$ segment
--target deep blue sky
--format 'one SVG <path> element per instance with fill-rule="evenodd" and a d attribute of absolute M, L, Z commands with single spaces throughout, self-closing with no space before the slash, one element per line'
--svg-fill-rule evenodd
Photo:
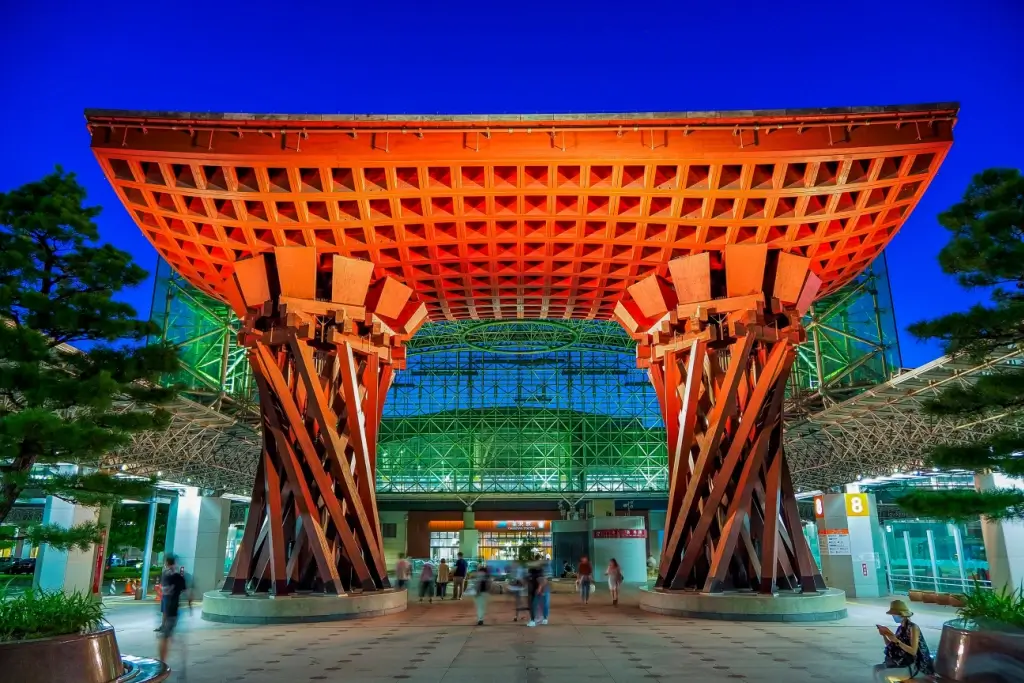
<path fill-rule="evenodd" d="M 93 202 L 107 207 L 100 220 L 103 237 L 130 251 L 148 268 L 156 257 L 103 178 L 89 148 L 82 112 L 87 107 L 197 111 L 406 113 L 546 112 L 776 108 L 961 101 L 962 109 L 952 152 L 919 206 L 887 250 L 905 366 L 915 366 L 934 358 L 938 348 L 918 343 L 902 329 L 915 320 L 961 308 L 979 296 L 964 292 L 938 269 L 934 256 L 947 239 L 934 216 L 959 198 L 973 173 L 990 166 L 1024 166 L 1024 141 L 1019 120 L 1024 110 L 1024 9 L 1014 0 L 953 1 L 930 4 L 870 0 L 849 4 L 829 2 L 543 2 L 327 2 L 323 3 L 213 2 L 6 2 L 0 37 L 0 131 L 0 191 L 40 177 L 59 163 L 78 174 Z M 141 312 L 149 312 L 151 283 L 128 295 Z"/>

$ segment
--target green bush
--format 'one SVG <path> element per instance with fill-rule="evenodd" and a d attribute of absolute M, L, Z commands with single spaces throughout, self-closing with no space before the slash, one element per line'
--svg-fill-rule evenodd
<path fill-rule="evenodd" d="M 1024 629 L 1024 586 L 1014 591 L 1005 587 L 1000 591 L 983 589 L 976 582 L 974 588 L 963 597 L 963 606 L 958 608 L 957 613 L 961 619 L 972 622 L 985 629 L 1003 630 L 1007 628 Z"/>
<path fill-rule="evenodd" d="M 0 642 L 38 639 L 84 632 L 96 628 L 103 617 L 103 605 L 89 595 L 81 592 L 67 593 L 56 591 L 29 590 L 17 595 L 9 595 L 6 586 L 0 592 Z"/>

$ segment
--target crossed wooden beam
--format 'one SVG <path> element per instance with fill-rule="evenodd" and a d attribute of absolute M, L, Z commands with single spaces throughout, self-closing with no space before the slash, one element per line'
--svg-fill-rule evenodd
<path fill-rule="evenodd" d="M 647 368 L 660 402 L 667 433 L 670 488 L 665 541 L 657 587 L 715 592 L 733 588 L 754 588 L 766 594 L 779 589 L 813 591 L 825 588 L 802 531 L 790 474 L 783 452 L 782 411 L 786 384 L 798 344 L 806 338 L 800 320 L 822 284 L 806 258 L 757 245 L 734 245 L 715 255 L 706 253 L 670 261 L 668 279 L 654 274 L 629 287 L 614 316 L 638 342 L 638 365 Z M 373 264 L 304 247 L 282 247 L 236 264 L 233 276 L 244 301 L 242 343 L 247 347 L 260 393 L 264 443 L 244 535 L 223 589 L 239 594 L 252 590 L 284 595 L 298 588 L 338 593 L 389 588 L 375 496 L 376 445 L 383 404 L 394 370 L 405 367 L 404 345 L 426 318 L 426 309 L 407 286 L 389 277 L 373 280 Z"/>
<path fill-rule="evenodd" d="M 395 370 L 405 366 L 404 344 L 427 317 L 426 306 L 413 298 L 411 289 L 388 276 L 373 280 L 373 264 L 333 254 L 318 255 L 311 247 L 282 247 L 235 264 L 234 276 L 245 306 L 240 341 L 247 349 L 260 394 L 264 441 L 243 536 L 223 589 L 242 595 L 247 589 L 283 595 L 300 588 L 339 594 L 389 588 L 375 494 L 376 446 L 384 400 Z"/>
<path fill-rule="evenodd" d="M 647 368 L 659 399 L 667 432 L 670 491 L 666 518 L 665 541 L 656 586 L 663 589 L 695 589 L 705 592 L 752 588 L 768 595 L 779 589 L 810 591 L 825 589 L 802 531 L 790 473 L 783 453 L 782 418 L 786 385 L 798 344 L 807 338 L 800 321 L 822 284 L 810 268 L 810 259 L 757 245 L 732 245 L 719 254 L 704 253 L 670 261 L 668 279 L 654 274 L 630 286 L 613 315 L 638 342 L 638 366 Z"/>

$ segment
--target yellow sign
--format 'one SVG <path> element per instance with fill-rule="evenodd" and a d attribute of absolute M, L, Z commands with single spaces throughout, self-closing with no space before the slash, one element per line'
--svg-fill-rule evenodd
<path fill-rule="evenodd" d="M 859 516 L 870 516 L 867 494 L 861 493 L 855 494 L 845 494 L 846 511 L 848 517 Z"/>

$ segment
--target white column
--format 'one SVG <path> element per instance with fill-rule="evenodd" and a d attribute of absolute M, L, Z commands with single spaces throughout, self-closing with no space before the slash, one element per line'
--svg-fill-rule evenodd
<path fill-rule="evenodd" d="M 815 514 L 818 534 L 822 576 L 828 586 L 844 590 L 848 597 L 880 597 L 887 594 L 881 551 L 882 545 L 876 502 L 873 494 L 853 492 L 841 494 L 830 494 L 815 497 Z"/>
<path fill-rule="evenodd" d="M 91 593 L 93 574 L 98 564 L 102 568 L 102 552 L 96 545 L 85 551 L 74 549 L 68 551 L 59 551 L 43 543 L 39 550 L 34 578 L 34 586 L 44 590 L 62 590 L 69 593 L 76 592 Z M 43 524 L 56 524 L 65 528 L 88 522 L 97 523 L 101 521 L 101 508 L 78 505 L 53 497 L 46 497 L 43 518 Z"/>
<path fill-rule="evenodd" d="M 174 555 L 179 567 L 184 567 L 192 590 L 198 600 L 203 593 L 221 588 L 225 571 L 224 567 L 230 511 L 229 499 L 200 496 L 196 488 L 188 488 L 172 504 L 168 527 L 170 553 Z"/>
<path fill-rule="evenodd" d="M 1017 590 L 1024 581 L 1024 520 L 989 520 L 983 517 L 981 521 L 983 537 L 993 590 L 1000 590 L 1005 587 L 1011 590 Z M 1000 474 L 975 475 L 975 488 L 980 491 L 1003 488 L 1015 488 L 1024 489 L 1024 480 L 1011 478 Z"/>

